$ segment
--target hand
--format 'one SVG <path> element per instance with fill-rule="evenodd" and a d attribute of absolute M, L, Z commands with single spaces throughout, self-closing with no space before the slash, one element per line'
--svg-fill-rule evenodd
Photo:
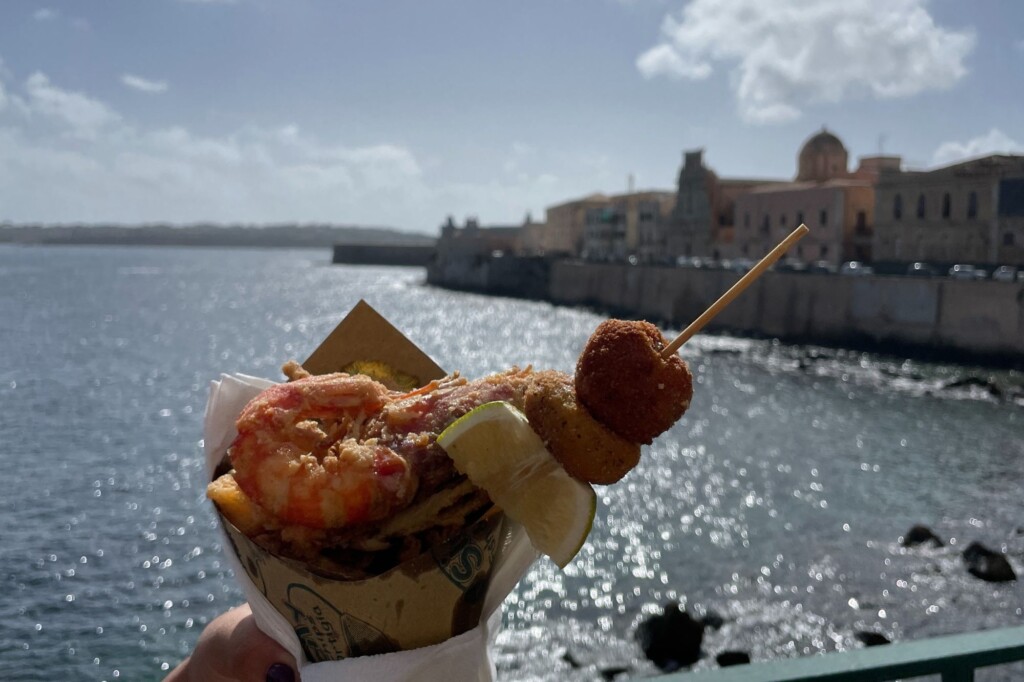
<path fill-rule="evenodd" d="M 258 628 L 248 604 L 243 604 L 220 615 L 207 625 L 200 637 L 191 656 L 181 663 L 165 678 L 164 682 L 298 682 L 297 664 L 287 651 Z"/>

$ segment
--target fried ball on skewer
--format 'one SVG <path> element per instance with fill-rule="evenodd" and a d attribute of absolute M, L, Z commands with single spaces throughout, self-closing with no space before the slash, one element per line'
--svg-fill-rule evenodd
<path fill-rule="evenodd" d="M 665 360 L 660 354 L 667 344 L 659 329 L 649 322 L 610 319 L 600 324 L 591 336 L 578 360 L 575 375 L 575 386 L 578 399 L 594 417 L 620 436 L 632 442 L 647 444 L 674 424 L 689 407 L 692 397 L 692 377 L 686 363 L 675 353 Z"/>
<path fill-rule="evenodd" d="M 640 461 L 640 446 L 619 436 L 595 419 L 577 400 L 570 375 L 555 371 L 536 372 L 525 397 L 524 412 L 531 426 L 544 442 L 549 451 L 568 473 L 575 478 L 593 484 L 611 484 L 619 480 Z"/>

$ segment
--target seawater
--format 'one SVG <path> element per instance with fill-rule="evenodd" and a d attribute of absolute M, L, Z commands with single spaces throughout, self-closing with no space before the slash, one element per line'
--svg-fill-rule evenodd
<path fill-rule="evenodd" d="M 589 680 L 615 666 L 638 678 L 656 673 L 633 641 L 636 624 L 671 600 L 697 614 L 718 613 L 724 625 L 707 633 L 700 669 L 724 649 L 748 650 L 754 661 L 854 648 L 856 630 L 871 630 L 902 641 L 1022 623 L 1023 594 L 1019 583 L 988 584 L 966 574 L 958 553 L 973 539 L 1007 553 L 1018 570 L 1024 567 L 1024 517 L 1021 500 L 1024 405 L 982 392 L 936 390 L 952 379 L 979 371 L 1006 388 L 1024 385 L 1021 374 L 913 362 L 884 356 L 702 334 L 682 348 L 697 378 L 693 406 L 678 424 L 644 452 L 641 464 L 617 485 L 599 488 L 599 509 L 593 533 L 578 558 L 563 571 L 542 559 L 509 597 L 494 653 L 500 676 L 509 680 Z M 520 364 L 571 371 L 578 352 L 601 317 L 591 311 L 428 288 L 420 269 L 331 266 L 329 251 L 0 246 L 0 456 L 4 469 L 0 499 L 0 677 L 18 680 L 159 680 L 189 652 L 205 623 L 242 598 L 217 543 L 214 518 L 203 494 L 201 423 L 210 380 L 227 371 L 279 378 L 282 361 L 304 358 L 361 297 L 371 303 L 444 367 L 474 376 Z M 897 539 L 915 523 L 927 523 L 948 542 L 940 549 L 903 550 Z M 1006 669 L 989 671 L 988 679 L 1013 679 Z"/>

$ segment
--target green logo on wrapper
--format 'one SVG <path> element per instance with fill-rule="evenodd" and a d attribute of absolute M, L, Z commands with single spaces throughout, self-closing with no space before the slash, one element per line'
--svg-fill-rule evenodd
<path fill-rule="evenodd" d="M 288 585 L 286 606 L 291 610 L 293 626 L 308 660 L 312 662 L 319 662 L 359 656 L 387 653 L 399 650 L 398 645 L 375 627 L 346 613 L 342 613 L 309 587 L 295 583 Z"/>

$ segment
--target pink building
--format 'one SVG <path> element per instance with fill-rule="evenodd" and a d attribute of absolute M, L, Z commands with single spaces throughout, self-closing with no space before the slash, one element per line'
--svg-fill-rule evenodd
<path fill-rule="evenodd" d="M 806 262 L 824 261 L 837 266 L 846 260 L 870 261 L 874 220 L 875 184 L 882 169 L 899 168 L 900 157 L 882 156 L 864 157 L 855 171 L 848 171 L 848 152 L 838 137 L 824 129 L 806 141 L 798 155 L 798 169 L 795 181 L 756 187 L 736 198 L 735 227 L 731 252 L 738 257 L 760 258 L 786 235 L 802 223 L 810 227 L 810 232 L 788 256 Z"/>

